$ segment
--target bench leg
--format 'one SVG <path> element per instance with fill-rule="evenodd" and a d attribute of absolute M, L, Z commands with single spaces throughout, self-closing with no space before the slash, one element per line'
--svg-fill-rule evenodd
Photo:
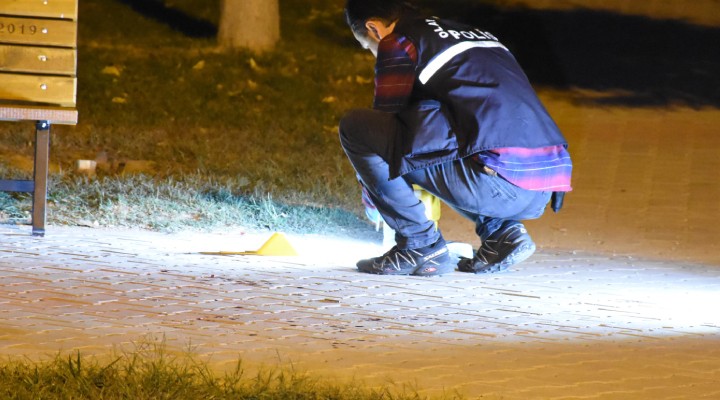
<path fill-rule="evenodd" d="M 32 236 L 44 236 L 45 232 L 47 185 L 49 161 L 50 129 L 50 123 L 47 121 L 37 121 L 36 126 L 35 151 L 34 166 L 34 185 L 32 215 Z"/>

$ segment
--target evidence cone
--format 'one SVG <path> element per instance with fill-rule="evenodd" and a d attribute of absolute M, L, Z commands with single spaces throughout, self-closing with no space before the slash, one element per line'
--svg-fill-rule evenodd
<path fill-rule="evenodd" d="M 256 251 L 230 251 L 208 252 L 201 252 L 201 254 L 210 255 L 253 255 L 276 256 L 295 256 L 299 255 L 289 242 L 283 233 L 275 233 Z"/>
<path fill-rule="evenodd" d="M 275 233 L 255 252 L 259 255 L 274 256 L 294 256 L 299 255 L 289 242 L 285 235 L 281 233 Z"/>

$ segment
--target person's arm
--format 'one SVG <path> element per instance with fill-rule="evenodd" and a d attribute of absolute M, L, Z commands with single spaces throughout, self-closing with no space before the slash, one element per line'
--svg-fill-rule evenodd
<path fill-rule="evenodd" d="M 416 77 L 417 50 L 412 42 L 404 36 L 393 33 L 380 40 L 375 71 L 375 92 L 373 105 L 374 109 L 387 112 L 398 112 L 408 104 Z"/>

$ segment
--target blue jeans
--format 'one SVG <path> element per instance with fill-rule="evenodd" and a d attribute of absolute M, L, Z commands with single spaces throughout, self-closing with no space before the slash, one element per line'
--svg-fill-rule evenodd
<path fill-rule="evenodd" d="M 463 216 L 474 221 L 479 239 L 484 240 L 507 222 L 539 218 L 543 213 L 552 193 L 522 189 L 493 174 L 488 173 L 480 163 L 470 157 L 417 170 L 390 180 L 389 164 L 394 152 L 395 143 L 400 134 L 402 126 L 394 114 L 367 109 L 356 109 L 347 113 L 340 122 L 340 138 L 341 144 L 359 179 L 385 221 L 396 233 L 396 242 L 399 249 L 411 249 L 424 247 L 435 243 L 442 235 L 427 217 L 423 205 L 414 194 L 412 184 L 416 184 L 439 198 Z"/>

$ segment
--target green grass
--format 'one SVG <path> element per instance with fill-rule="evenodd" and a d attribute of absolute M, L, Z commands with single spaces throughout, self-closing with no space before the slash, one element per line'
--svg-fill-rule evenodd
<path fill-rule="evenodd" d="M 428 399 L 413 388 L 393 386 L 370 388 L 361 382 L 333 382 L 318 379 L 293 369 L 261 368 L 253 372 L 247 372 L 240 360 L 232 370 L 221 373 L 212 371 L 208 365 L 191 354 L 175 355 L 167 351 L 162 343 L 150 343 L 141 346 L 137 350 L 108 357 L 108 361 L 102 361 L 95 357 L 86 357 L 79 353 L 59 354 L 47 361 L 11 360 L 0 363 L 0 397 L 10 400 L 17 399 L 81 399 L 184 400 L 188 399 L 281 400 L 412 400 Z M 461 395 L 443 396 L 443 399 L 459 399 Z"/>
<path fill-rule="evenodd" d="M 210 228 L 231 225 L 304 232 L 370 229 L 360 218 L 359 187 L 337 137 L 337 123 L 346 109 L 370 105 L 373 59 L 358 48 L 342 19 L 342 2 L 327 0 L 281 0 L 283 40 L 274 51 L 259 55 L 246 52 L 220 52 L 214 38 L 195 38 L 174 30 L 165 23 L 145 16 L 119 0 L 84 0 L 80 2 L 78 104 L 80 123 L 76 126 L 53 126 L 51 160 L 53 167 L 48 224 L 85 225 L 89 220 L 103 226 L 137 226 L 154 229 Z M 32 124 L 3 122 L 0 126 L 0 172 L 25 177 L 31 176 Z M 220 2 L 181 0 L 165 3 L 205 22 L 218 23 Z M 21 218 L 29 212 L 30 204 L 23 195 L 0 196 L 0 217 Z M 108 161 L 96 177 L 84 177 L 73 172 L 76 159 L 96 159 L 100 154 Z M 127 163 L 146 166 L 132 174 L 117 167 Z M 285 219 L 276 215 L 302 215 Z M 138 217 L 150 213 L 153 219 Z"/>

